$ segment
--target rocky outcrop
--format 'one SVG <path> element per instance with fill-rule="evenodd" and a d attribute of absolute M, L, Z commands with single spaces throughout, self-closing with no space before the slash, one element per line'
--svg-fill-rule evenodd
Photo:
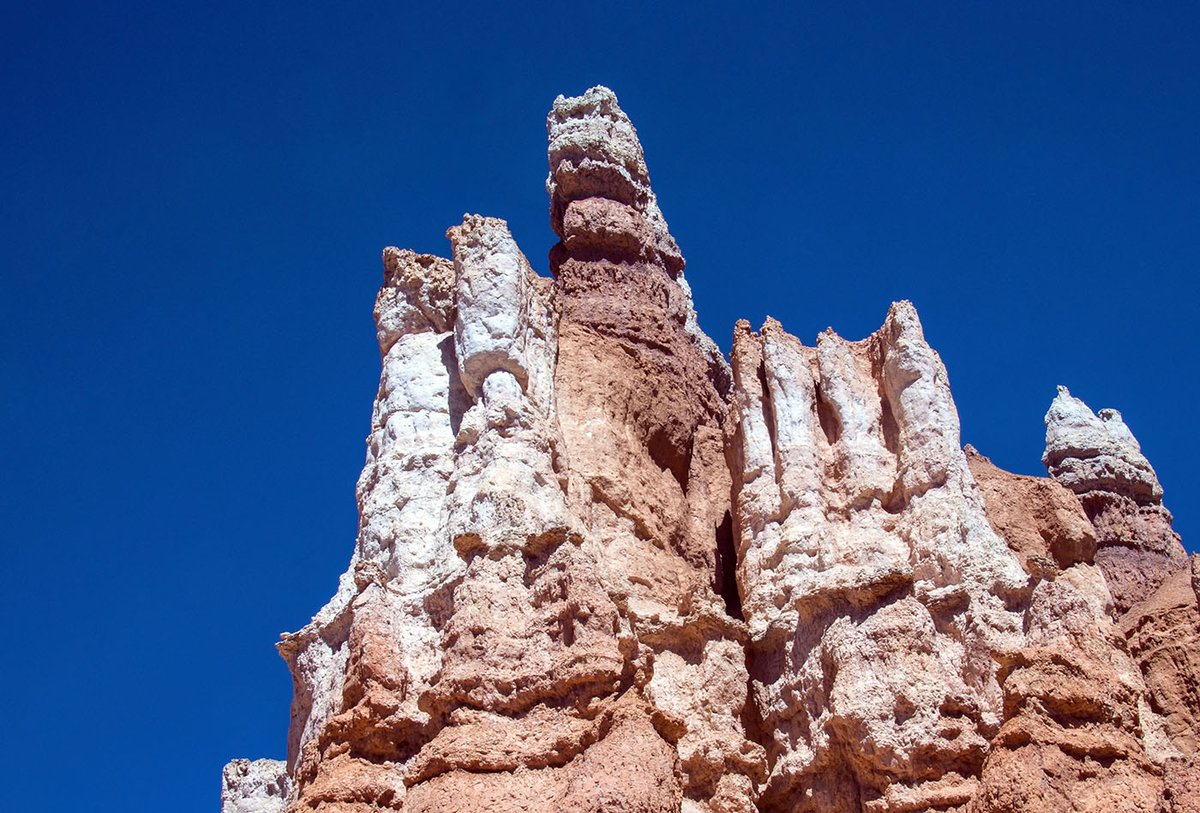
<path fill-rule="evenodd" d="M 225 770 L 222 802 L 225 813 L 424 811 L 823 811 L 1194 810 L 1197 613 L 1193 581 L 1169 574 L 1176 561 L 1158 484 L 1127 429 L 1059 397 L 1048 421 L 1050 479 L 1010 476 L 961 443 L 946 371 L 909 302 L 894 303 L 879 331 L 855 343 L 828 331 L 807 347 L 771 319 L 756 333 L 743 321 L 735 327 L 731 365 L 699 327 L 679 250 L 656 200 L 637 133 L 609 89 L 555 100 L 548 120 L 552 279 L 536 275 L 503 220 L 470 214 L 450 230 L 447 259 L 388 247 L 375 315 L 383 368 L 357 494 L 360 522 L 352 560 L 328 605 L 278 645 L 293 674 L 294 690 L 287 762 L 234 760 Z"/>
<path fill-rule="evenodd" d="M 502 220 L 471 215 L 449 231 L 451 259 L 384 250 L 385 281 L 375 308 L 383 372 L 359 491 L 360 529 L 354 557 L 334 599 L 306 627 L 280 644 L 296 682 L 288 766 L 294 780 L 290 810 L 409 810 L 754 810 L 754 783 L 763 774 L 763 749 L 744 735 L 746 627 L 728 609 L 737 592 L 721 579 L 719 535 L 729 527 L 730 482 L 721 442 L 729 369 L 717 348 L 698 328 L 679 252 L 656 203 L 636 133 L 611 92 L 599 87 L 576 99 L 558 99 L 549 118 L 552 221 L 562 240 L 552 253 L 553 280 L 536 276 Z"/>
<path fill-rule="evenodd" d="M 1141 452 L 1140 446 L 1117 410 L 1103 409 L 1097 414 L 1061 386 L 1046 416 L 1046 449 L 1043 460 L 1053 478 L 1075 492 L 1098 533 L 1096 561 L 1106 577 L 1119 614 L 1150 596 L 1170 574 L 1184 566 L 1187 557 L 1179 538 L 1171 529 L 1172 516 L 1162 504 L 1163 491 L 1153 468 Z"/>

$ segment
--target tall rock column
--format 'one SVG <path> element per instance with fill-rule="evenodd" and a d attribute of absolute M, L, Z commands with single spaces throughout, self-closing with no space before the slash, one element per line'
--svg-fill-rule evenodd
<path fill-rule="evenodd" d="M 419 700 L 441 668 L 440 625 L 445 621 L 445 593 L 462 571 L 462 562 L 445 541 L 451 511 L 447 491 L 454 469 L 454 439 L 468 401 L 460 381 L 454 350 L 454 270 L 449 260 L 388 247 L 384 252 L 384 283 L 376 300 L 375 315 L 383 367 L 367 445 L 367 460 L 358 484 L 359 533 L 351 563 L 331 601 L 300 632 L 284 635 L 279 648 L 291 668 L 295 686 L 289 744 L 293 810 L 369 811 L 400 804 L 405 792 L 404 763 L 421 748 L 435 721 Z"/>
<path fill-rule="evenodd" d="M 622 628 L 630 638 L 635 679 L 659 734 L 676 747 L 685 810 L 753 811 L 753 780 L 762 776 L 761 748 L 745 738 L 742 721 L 747 684 L 742 643 L 745 637 L 733 575 L 729 509 L 730 483 L 722 448 L 722 425 L 729 382 L 728 366 L 713 342 L 700 331 L 683 273 L 684 261 L 658 207 L 636 132 L 611 91 L 597 86 L 578 98 L 557 98 L 548 119 L 550 222 L 561 240 L 550 253 L 561 312 L 555 385 L 559 421 L 570 462 L 569 499 L 584 525 L 606 587 L 622 607 Z"/>

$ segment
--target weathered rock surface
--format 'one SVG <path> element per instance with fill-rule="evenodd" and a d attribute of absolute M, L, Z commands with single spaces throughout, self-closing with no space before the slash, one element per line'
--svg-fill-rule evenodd
<path fill-rule="evenodd" d="M 1004 695 L 1003 724 L 990 745 L 973 809 L 983 811 L 1158 811 L 1164 792 L 1161 769 L 1147 753 L 1158 718 L 1147 712 L 1147 694 L 1142 675 L 1125 650 L 1124 637 L 1112 620 L 1112 599 L 1102 573 L 1092 564 L 1096 539 L 1080 504 L 1067 489 L 1051 480 L 1015 475 L 999 469 L 968 447 L 968 463 L 984 495 L 990 521 L 1021 558 L 1035 585 L 1024 618 L 1024 639 L 1019 649 L 994 653 L 1001 666 L 998 678 Z"/>
<path fill-rule="evenodd" d="M 1184 566 L 1187 557 L 1179 538 L 1171 529 L 1172 516 L 1162 504 L 1163 490 L 1154 471 L 1118 411 L 1104 408 L 1097 414 L 1061 386 L 1046 416 L 1046 449 L 1043 460 L 1053 478 L 1075 492 L 1097 531 L 1096 563 L 1103 571 L 1120 614 L 1151 595 L 1170 574 Z"/>
<path fill-rule="evenodd" d="M 989 525 L 982 498 L 959 446 L 959 426 L 943 364 L 926 342 L 914 308 L 906 302 L 894 304 L 881 330 L 861 342 L 848 342 L 829 331 L 808 348 L 770 320 L 757 335 L 743 321 L 735 331 L 733 355 L 735 402 L 731 433 L 740 585 L 752 638 L 749 650 L 755 705 L 767 744 L 771 771 L 760 803 L 764 810 L 897 810 L 966 804 L 973 796 L 989 740 L 1001 723 L 1001 699 L 992 652 L 1018 647 L 1028 579 L 1017 558 Z"/>
<path fill-rule="evenodd" d="M 855 343 L 828 331 L 807 347 L 776 323 L 735 327 L 731 365 L 698 326 L 681 254 L 656 200 L 637 133 L 609 89 L 556 100 L 548 119 L 552 279 L 536 275 L 502 220 L 470 214 L 448 231 L 450 258 L 384 249 L 384 283 L 374 308 L 383 368 L 358 496 L 360 526 L 351 562 L 328 605 L 279 645 L 295 682 L 287 762 L 236 760 L 225 767 L 223 813 L 418 811 L 834 811 L 1196 810 L 1200 631 L 1195 575 L 1170 528 L 1155 474 L 1115 412 L 1096 416 L 1063 391 L 1047 418 L 1049 479 L 1008 475 L 961 443 L 945 368 L 909 302 L 894 303 L 879 331 Z"/>
<path fill-rule="evenodd" d="M 1141 669 L 1147 688 L 1147 704 L 1156 722 L 1155 743 L 1165 770 L 1166 795 L 1175 810 L 1200 810 L 1200 555 L 1193 555 L 1187 565 L 1169 576 L 1149 598 L 1135 605 L 1120 620 L 1119 625 L 1128 641 L 1129 650 Z"/>
<path fill-rule="evenodd" d="M 989 521 L 1017 555 L 1024 569 L 1035 579 L 1052 576 L 1075 565 L 1092 563 L 1096 552 L 1095 531 L 1074 495 L 1059 483 L 1047 478 L 1018 475 L 1001 470 L 969 444 L 965 449 L 969 467 L 983 495 Z"/>
<path fill-rule="evenodd" d="M 285 810 L 288 800 L 290 785 L 286 764 L 278 760 L 262 759 L 256 760 L 236 759 L 225 765 L 222 778 L 221 813 L 281 813 Z"/>
<path fill-rule="evenodd" d="M 1200 755 L 1200 555 L 1193 555 L 1187 566 L 1172 574 L 1151 597 L 1136 605 L 1120 619 L 1120 626 L 1129 643 L 1129 650 L 1140 666 L 1151 691 L 1152 703 L 1165 720 L 1164 733 L 1182 756 Z"/>

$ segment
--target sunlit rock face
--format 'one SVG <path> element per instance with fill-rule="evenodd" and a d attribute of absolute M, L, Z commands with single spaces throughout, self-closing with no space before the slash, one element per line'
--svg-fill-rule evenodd
<path fill-rule="evenodd" d="M 755 706 L 771 764 L 761 803 L 762 809 L 829 811 L 906 809 L 964 804 L 972 798 L 989 741 L 1002 721 L 1002 705 L 993 653 L 1020 646 L 1023 608 L 1029 600 L 1028 577 L 1014 554 L 988 523 L 984 503 L 959 446 L 959 425 L 944 366 L 926 341 L 914 307 L 905 301 L 894 305 L 880 330 L 861 342 L 849 342 L 829 331 L 808 347 L 770 320 L 757 334 L 742 322 L 735 331 L 733 357 L 735 396 L 729 447 L 733 468 L 740 587 L 752 637 L 748 648 Z"/>
<path fill-rule="evenodd" d="M 351 563 L 329 604 L 278 645 L 292 672 L 294 692 L 286 762 L 234 760 L 224 771 L 224 813 L 416 811 L 685 811 L 692 813 L 811 811 L 1188 810 L 1198 740 L 1195 579 L 1185 559 L 1157 561 L 1154 588 L 1122 605 L 1100 555 L 1109 543 L 1087 506 L 1097 491 L 1161 510 L 1157 480 L 1127 431 L 1100 445 L 1082 411 L 1066 409 L 1046 456 L 1055 480 L 1009 475 L 962 446 L 946 371 L 910 302 L 895 303 L 877 332 L 858 342 L 826 332 L 808 347 L 771 319 L 756 333 L 743 321 L 734 330 L 731 365 L 698 324 L 682 256 L 657 202 L 638 135 L 610 90 L 596 86 L 580 97 L 556 99 L 549 116 L 550 278 L 535 273 L 503 220 L 471 214 L 450 229 L 448 258 L 388 248 L 375 314 L 383 368 L 358 496 L 360 525 Z M 1154 551 L 1152 522 L 1126 529 L 1125 548 Z"/>

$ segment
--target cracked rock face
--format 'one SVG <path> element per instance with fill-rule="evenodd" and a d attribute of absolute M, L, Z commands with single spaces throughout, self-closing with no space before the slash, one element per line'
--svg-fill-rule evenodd
<path fill-rule="evenodd" d="M 758 332 L 736 325 L 730 364 L 698 324 L 681 254 L 657 202 L 637 132 L 610 90 L 597 86 L 577 98 L 558 97 L 548 117 L 552 279 L 537 276 L 503 220 L 470 214 L 448 231 L 448 258 L 384 249 L 384 281 L 374 308 L 383 368 L 357 494 L 360 524 L 350 565 L 328 605 L 278 645 L 295 683 L 286 760 L 232 761 L 223 776 L 223 813 L 418 811 L 684 811 L 688 813 L 1113 810 L 1196 810 L 1200 625 L 1195 576 L 1170 529 L 1157 479 L 1116 412 L 1093 413 L 1063 391 L 1047 418 L 1050 479 L 1010 476 L 961 443 L 946 371 L 909 302 L 894 303 L 879 331 L 858 342 L 825 332 L 809 347 L 770 319 Z"/>

